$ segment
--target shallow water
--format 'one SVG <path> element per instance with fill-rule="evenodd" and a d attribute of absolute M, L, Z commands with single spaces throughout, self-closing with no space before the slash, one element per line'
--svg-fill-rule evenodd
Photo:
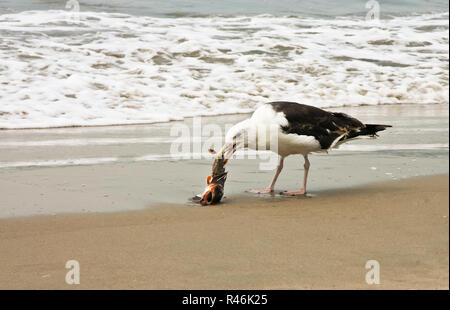
<path fill-rule="evenodd" d="M 164 203 L 185 204 L 189 198 L 201 192 L 205 186 L 206 176 L 210 174 L 213 157 L 207 152 L 210 145 L 204 144 L 197 158 L 183 158 L 187 153 L 171 153 L 171 145 L 179 136 L 169 134 L 174 126 L 185 124 L 197 141 L 218 141 L 217 150 L 220 146 L 221 137 L 212 135 L 207 129 L 195 135 L 192 120 L 185 121 L 159 124 L 103 127 L 0 131 L 0 217 L 76 212 L 103 212 L 140 209 Z M 394 126 L 380 133 L 379 139 L 363 139 L 350 142 L 327 154 L 310 155 L 311 166 L 308 191 L 313 197 L 329 190 L 343 189 L 377 181 L 395 180 L 417 176 L 449 173 L 449 138 L 448 105 L 387 105 L 382 106 L 349 107 L 332 109 L 347 113 L 367 123 L 390 124 Z M 263 157 L 266 153 L 250 153 L 254 158 L 232 159 L 226 167 L 228 175 L 225 191 L 226 196 L 239 198 L 245 190 L 267 186 L 274 174 L 274 170 L 261 170 L 260 163 L 267 163 L 271 158 Z M 303 159 L 299 156 L 289 156 L 285 162 L 285 167 L 276 186 L 277 191 L 298 189 L 303 176 Z M 249 115 L 231 115 L 202 119 L 202 127 L 213 124 L 224 129 Z M 255 198 L 267 199 L 271 197 L 257 194 Z M 191 143 L 189 151 L 196 151 Z"/>

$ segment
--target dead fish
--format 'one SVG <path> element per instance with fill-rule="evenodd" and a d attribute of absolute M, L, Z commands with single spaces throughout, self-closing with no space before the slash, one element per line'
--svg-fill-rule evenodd
<path fill-rule="evenodd" d="M 227 173 L 224 167 L 228 160 L 235 151 L 237 146 L 234 143 L 231 148 L 227 146 L 224 146 L 221 152 L 218 153 L 213 164 L 212 169 L 211 175 L 206 178 L 207 186 L 202 194 L 199 194 L 193 197 L 191 200 L 202 205 L 210 205 L 215 204 L 220 202 L 223 197 L 224 193 L 224 185 L 227 177 Z M 214 152 L 213 150 L 210 150 L 211 153 Z"/>

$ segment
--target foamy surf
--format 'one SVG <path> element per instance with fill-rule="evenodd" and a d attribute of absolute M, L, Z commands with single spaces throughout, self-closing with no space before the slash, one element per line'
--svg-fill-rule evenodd
<path fill-rule="evenodd" d="M 150 123 L 182 119 L 191 116 L 249 112 L 263 103 L 276 100 L 290 100 L 325 107 L 410 103 L 449 103 L 448 70 L 448 13 L 418 14 L 382 20 L 377 23 L 366 22 L 362 17 L 347 17 L 328 19 L 293 17 L 258 16 L 161 18 L 113 13 L 81 12 L 79 21 L 71 19 L 68 11 L 28 11 L 0 16 L 0 128 L 32 128 Z"/>
<path fill-rule="evenodd" d="M 46 160 L 22 161 L 0 162 L 0 169 L 13 168 L 58 167 L 96 165 L 118 163 L 127 163 L 151 161 L 166 161 L 170 160 L 174 161 L 190 159 L 213 159 L 214 156 L 206 152 L 204 153 L 189 153 L 167 154 L 149 154 L 141 156 L 129 157 L 103 157 L 81 158 L 58 159 Z M 434 144 L 408 144 L 386 145 L 344 145 L 339 148 L 331 151 L 334 152 L 365 152 L 388 151 L 417 150 L 423 151 L 430 150 L 449 150 L 449 143 L 436 143 Z M 256 159 L 262 156 L 265 161 L 275 153 L 268 151 L 258 151 L 250 150 L 238 150 L 232 158 L 247 158 Z"/>

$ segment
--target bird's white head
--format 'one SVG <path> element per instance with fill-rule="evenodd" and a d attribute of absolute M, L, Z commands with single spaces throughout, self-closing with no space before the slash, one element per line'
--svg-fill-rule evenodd
<path fill-rule="evenodd" d="M 227 158 L 231 157 L 231 156 L 237 149 L 242 148 L 248 147 L 248 139 L 249 135 L 248 133 L 251 127 L 251 120 L 247 119 L 236 124 L 227 131 L 225 138 L 225 142 L 221 152 L 218 153 L 217 156 L 224 156 Z"/>

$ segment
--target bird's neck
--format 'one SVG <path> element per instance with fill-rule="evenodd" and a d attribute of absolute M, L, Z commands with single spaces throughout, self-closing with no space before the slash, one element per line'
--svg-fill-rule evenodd
<path fill-rule="evenodd" d="M 249 132 L 253 126 L 251 119 L 247 119 L 245 120 L 240 122 L 233 126 L 228 132 L 226 136 L 226 142 L 230 143 L 236 140 L 243 142 L 239 144 L 238 143 L 238 147 L 243 148 L 248 147 Z"/>

